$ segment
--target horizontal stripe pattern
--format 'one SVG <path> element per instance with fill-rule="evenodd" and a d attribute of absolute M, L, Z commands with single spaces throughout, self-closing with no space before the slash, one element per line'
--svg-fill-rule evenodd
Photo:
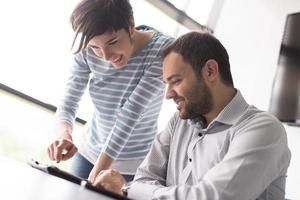
<path fill-rule="evenodd" d="M 57 112 L 58 120 L 72 122 L 74 122 L 79 102 L 87 86 L 95 109 L 92 120 L 87 123 L 88 128 L 83 138 L 80 142 L 86 147 L 84 152 L 80 151 L 85 156 L 93 159 L 89 161 L 95 162 L 100 153 L 104 152 L 113 158 L 121 160 L 139 159 L 143 159 L 149 150 L 153 139 L 157 131 L 157 120 L 162 103 L 165 85 L 162 80 L 162 49 L 174 39 L 161 33 L 153 29 L 155 33 L 148 43 L 142 49 L 135 53 L 124 68 L 118 69 L 114 68 L 110 63 L 94 55 L 93 51 L 87 48 L 75 56 L 74 63 L 62 103 Z"/>

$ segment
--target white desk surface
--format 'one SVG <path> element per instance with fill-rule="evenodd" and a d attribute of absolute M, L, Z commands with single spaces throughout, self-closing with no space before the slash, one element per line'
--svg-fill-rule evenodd
<path fill-rule="evenodd" d="M 31 166 L 26 163 L 19 162 L 11 159 L 0 156 L 0 199 L 6 200 L 109 200 L 114 199 L 103 195 L 89 190 L 74 183 L 68 181 L 48 174 L 31 167 Z"/>

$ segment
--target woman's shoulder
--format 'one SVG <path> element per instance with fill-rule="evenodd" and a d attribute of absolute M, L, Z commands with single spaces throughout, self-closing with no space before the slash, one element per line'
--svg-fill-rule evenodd
<path fill-rule="evenodd" d="M 154 33 L 151 39 L 152 39 L 153 42 L 158 43 L 167 43 L 174 40 L 174 38 L 167 34 L 162 32 L 161 31 L 154 28 L 150 26 L 146 25 L 141 25 L 136 27 L 137 30 L 142 31 L 148 32 L 149 31 L 154 32 Z"/>

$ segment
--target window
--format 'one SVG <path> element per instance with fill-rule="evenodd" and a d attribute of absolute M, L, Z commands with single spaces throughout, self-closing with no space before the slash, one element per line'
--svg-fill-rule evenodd
<path fill-rule="evenodd" d="M 69 67 L 72 61 L 71 45 L 73 40 L 73 32 L 69 23 L 69 17 L 78 0 L 69 0 L 65 1 L 59 0 L 44 1 L 36 0 L 17 0 L 13 1 L 0 1 L 0 19 L 1 29 L 0 46 L 1 62 L 0 83 L 4 84 L 19 91 L 46 103 L 56 106 L 58 105 L 63 94 L 65 82 L 68 76 Z M 48 146 L 49 137 L 53 137 L 51 132 L 53 124 L 53 113 L 46 110 L 27 101 L 24 101 L 0 90 L 0 108 L 1 112 L 0 137 L 0 152 L 7 155 L 14 156 L 19 159 L 24 159 L 28 152 L 32 153 L 40 151 L 45 156 L 46 146 Z M 188 31 L 188 29 L 179 23 L 165 15 L 161 10 L 145 0 L 131 0 L 134 12 L 135 20 L 136 25 L 146 24 L 154 27 L 170 35 L 176 36 Z M 204 23 L 208 15 L 210 3 L 205 6 L 199 6 L 206 2 L 212 2 L 212 0 L 192 1 L 183 1 L 175 0 L 170 2 L 180 9 L 185 9 L 188 14 L 200 23 Z M 160 119 L 159 130 L 163 129 L 168 120 L 173 114 L 170 109 L 175 112 L 175 107 L 172 102 L 165 102 Z M 92 109 L 91 104 L 87 95 L 84 95 L 80 108 L 78 112 L 78 116 L 84 119 L 88 119 Z"/>
<path fill-rule="evenodd" d="M 169 0 L 173 5 L 179 9 L 180 9 L 187 13 L 188 15 L 199 23 L 203 25 L 206 25 L 209 17 L 209 15 L 213 6 L 214 0 L 188 0 L 184 1 L 180 0 Z"/>

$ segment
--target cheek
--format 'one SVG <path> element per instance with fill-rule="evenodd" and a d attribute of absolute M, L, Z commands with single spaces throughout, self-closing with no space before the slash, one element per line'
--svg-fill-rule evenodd
<path fill-rule="evenodd" d="M 101 50 L 96 49 L 92 49 L 92 50 L 96 56 L 101 57 L 102 59 L 103 56 Z"/>
<path fill-rule="evenodd" d="M 199 90 L 197 87 L 190 85 L 190 86 L 186 88 L 185 93 L 185 97 L 187 100 L 192 102 L 197 101 L 198 98 L 200 97 Z"/>
<path fill-rule="evenodd" d="M 132 52 L 133 50 L 133 45 L 129 40 L 127 41 L 128 40 L 124 41 L 121 43 L 120 44 L 118 50 L 121 54 L 125 55 L 127 58 L 132 57 L 130 56 L 134 53 Z"/>
<path fill-rule="evenodd" d="M 126 48 L 122 45 L 117 45 L 119 46 L 115 46 L 110 48 L 110 52 L 113 54 L 123 54 L 121 55 L 126 54 L 127 51 Z"/>
<path fill-rule="evenodd" d="M 177 93 L 179 96 L 183 96 L 185 98 L 189 98 L 191 93 L 192 93 L 191 88 L 192 87 L 188 84 L 182 84 L 181 87 L 178 88 Z"/>

